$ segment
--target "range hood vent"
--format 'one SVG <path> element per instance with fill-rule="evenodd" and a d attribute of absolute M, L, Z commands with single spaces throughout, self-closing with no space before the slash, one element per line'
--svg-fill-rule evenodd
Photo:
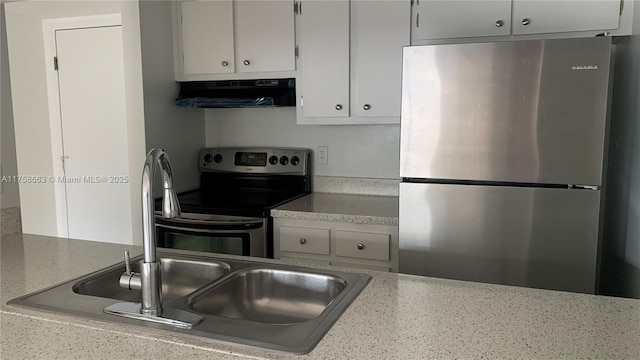
<path fill-rule="evenodd" d="M 176 105 L 181 108 L 226 108 L 292 106 L 296 106 L 295 87 L 295 79 L 290 78 L 282 79 L 242 80 L 218 81 L 206 81 L 180 82 L 180 96 L 176 100 Z"/>

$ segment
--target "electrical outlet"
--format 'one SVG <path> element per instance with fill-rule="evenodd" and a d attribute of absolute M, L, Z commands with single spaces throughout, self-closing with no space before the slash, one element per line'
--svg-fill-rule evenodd
<path fill-rule="evenodd" d="M 328 165 L 328 146 L 318 146 L 317 157 L 317 163 L 320 165 Z"/>

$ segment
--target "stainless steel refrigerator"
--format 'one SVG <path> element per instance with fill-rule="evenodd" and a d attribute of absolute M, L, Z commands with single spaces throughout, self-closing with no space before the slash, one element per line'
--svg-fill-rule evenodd
<path fill-rule="evenodd" d="M 590 293 L 595 292 L 603 194 L 612 44 L 609 37 L 404 47 L 403 66 L 400 168 L 399 272 L 455 279 Z"/>

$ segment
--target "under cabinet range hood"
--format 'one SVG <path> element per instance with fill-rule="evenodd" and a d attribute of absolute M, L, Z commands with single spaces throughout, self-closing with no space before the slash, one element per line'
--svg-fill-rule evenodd
<path fill-rule="evenodd" d="M 179 96 L 176 100 L 176 105 L 181 108 L 226 108 L 292 106 L 296 106 L 295 85 L 295 79 L 290 78 L 282 79 L 238 80 L 181 82 Z"/>

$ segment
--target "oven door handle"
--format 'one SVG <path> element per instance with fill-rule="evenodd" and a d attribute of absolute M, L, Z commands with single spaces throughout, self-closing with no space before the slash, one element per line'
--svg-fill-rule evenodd
<path fill-rule="evenodd" d="M 175 224 L 196 225 L 217 226 L 215 225 L 232 226 L 236 225 L 238 226 L 242 226 L 263 225 L 263 219 L 232 220 L 196 220 L 180 218 L 165 219 L 165 218 L 156 216 L 155 221 L 157 225 L 158 223 L 165 224 Z"/>
<path fill-rule="evenodd" d="M 256 227 L 248 228 L 245 226 L 237 226 L 239 227 L 231 226 L 225 226 L 224 228 L 214 229 L 190 228 L 186 227 L 174 226 L 162 224 L 156 224 L 156 227 L 173 230 L 189 232 L 194 233 L 212 233 L 210 234 L 219 233 L 244 233 L 248 231 L 246 230 L 256 229 L 262 226 L 262 224 Z"/>

